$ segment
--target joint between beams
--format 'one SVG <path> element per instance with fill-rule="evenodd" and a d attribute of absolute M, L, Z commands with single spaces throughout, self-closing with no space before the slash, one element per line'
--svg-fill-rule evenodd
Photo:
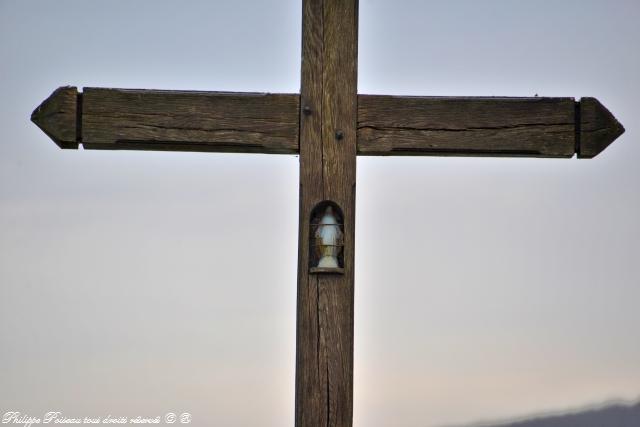
<path fill-rule="evenodd" d="M 581 114 L 581 105 L 580 101 L 575 101 L 575 111 L 574 115 L 575 127 L 575 137 L 574 135 L 575 143 L 575 152 L 579 157 L 581 149 L 581 135 L 582 131 Z"/>
<path fill-rule="evenodd" d="M 76 141 L 78 144 L 82 144 L 82 122 L 83 100 L 83 93 L 78 91 L 76 101 Z"/>

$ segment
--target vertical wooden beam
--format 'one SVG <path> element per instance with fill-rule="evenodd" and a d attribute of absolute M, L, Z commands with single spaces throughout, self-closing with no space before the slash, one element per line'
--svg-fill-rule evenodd
<path fill-rule="evenodd" d="M 358 0 L 303 0 L 303 20 L 300 137 L 300 196 L 296 380 L 296 427 L 342 426 L 352 426 L 354 253 L 357 102 L 357 44 Z M 310 217 L 314 205 L 329 199 L 342 207 L 344 215 L 344 274 L 310 274 L 309 257 Z"/>

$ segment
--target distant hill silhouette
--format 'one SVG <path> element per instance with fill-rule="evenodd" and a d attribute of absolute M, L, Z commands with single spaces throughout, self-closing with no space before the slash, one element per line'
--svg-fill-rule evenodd
<path fill-rule="evenodd" d="M 573 412 L 560 415 L 548 415 L 539 416 L 526 420 L 522 420 L 496 424 L 482 424 L 481 427 L 640 427 L 640 403 L 633 405 L 615 404 L 599 407 L 578 412 Z"/>

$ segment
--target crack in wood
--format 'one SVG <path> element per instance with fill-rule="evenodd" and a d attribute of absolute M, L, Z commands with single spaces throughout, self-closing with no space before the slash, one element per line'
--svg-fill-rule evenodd
<path fill-rule="evenodd" d="M 330 395 L 331 397 L 330 388 L 330 383 L 329 366 L 329 362 L 327 359 L 326 368 L 326 373 L 327 377 L 326 386 L 326 398 L 327 402 L 326 409 L 327 416 L 326 427 L 330 427 L 331 423 L 331 402 Z"/>
<path fill-rule="evenodd" d="M 138 124 L 133 126 L 122 125 L 121 128 L 126 129 L 132 129 L 147 128 L 167 130 L 174 131 L 190 131 L 212 133 L 244 133 L 254 135 L 263 135 L 267 132 L 234 128 L 207 128 L 197 127 L 179 126 L 181 127 L 147 124 Z"/>
<path fill-rule="evenodd" d="M 543 128 L 565 126 L 575 126 L 575 123 L 571 122 L 565 123 L 554 123 L 550 124 L 528 123 L 500 126 L 483 126 L 459 128 L 441 128 L 398 126 L 391 126 L 387 127 L 370 125 L 361 125 L 357 127 L 358 131 L 363 130 L 370 130 L 386 132 L 400 131 L 419 132 L 462 132 L 490 130 L 503 130 L 520 129 Z"/>

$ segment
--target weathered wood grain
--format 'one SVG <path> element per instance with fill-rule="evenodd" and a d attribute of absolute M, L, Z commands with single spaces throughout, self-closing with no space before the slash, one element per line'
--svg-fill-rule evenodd
<path fill-rule="evenodd" d="M 284 154 L 298 154 L 298 126 L 299 96 L 290 94 L 273 94 L 173 91 L 85 88 L 82 94 L 78 95 L 75 88 L 59 88 L 34 112 L 33 120 L 63 148 L 78 148 L 78 141 L 86 149 L 233 152 Z M 82 106 L 76 107 L 76 99 L 81 102 Z"/>
<path fill-rule="evenodd" d="M 494 156 L 565 157 L 572 157 L 576 150 L 576 137 L 575 102 L 573 98 L 485 98 L 407 97 L 360 95 L 358 103 L 358 153 L 364 155 L 417 155 Z"/>
<path fill-rule="evenodd" d="M 300 132 L 300 213 L 298 285 L 296 378 L 296 403 L 295 426 L 300 427 L 352 426 L 353 350 L 353 319 L 356 145 L 357 99 L 357 0 L 303 0 L 303 30 Z M 344 215 L 344 274 L 312 274 L 309 263 L 309 224 L 311 212 L 316 205 L 325 200 L 331 200 L 340 206 Z"/>
<path fill-rule="evenodd" d="M 578 158 L 592 158 L 599 154 L 621 135 L 624 133 L 625 129 L 611 113 L 608 109 L 601 104 L 597 99 L 588 97 L 580 99 L 580 125 L 578 151 Z"/>
<path fill-rule="evenodd" d="M 78 93 L 76 87 L 66 86 L 57 89 L 44 101 L 34 110 L 31 116 L 31 120 L 61 148 L 66 149 L 77 149 L 79 136 L 77 132 L 78 123 L 77 120 L 77 103 Z"/>
<path fill-rule="evenodd" d="M 299 99 L 298 95 L 206 92 L 189 92 L 85 88 L 83 94 L 82 123 L 82 143 L 85 148 L 190 151 L 281 153 L 288 154 L 298 153 L 298 121 Z"/>

